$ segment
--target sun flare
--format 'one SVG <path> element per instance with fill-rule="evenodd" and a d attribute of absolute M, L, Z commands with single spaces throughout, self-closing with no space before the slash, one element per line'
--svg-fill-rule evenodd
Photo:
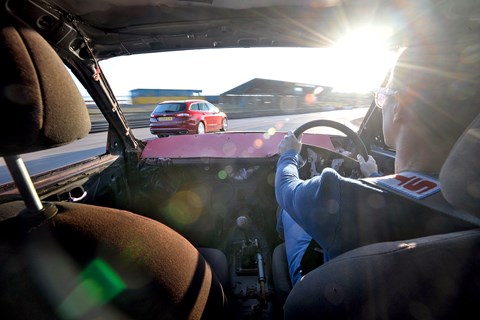
<path fill-rule="evenodd" d="M 335 90 L 340 91 L 363 92 L 369 91 L 374 87 L 379 86 L 383 80 L 388 70 L 392 65 L 396 56 L 396 51 L 387 46 L 387 40 L 392 35 L 392 30 L 388 28 L 361 28 L 353 30 L 333 46 L 331 51 L 333 64 L 337 69 L 338 73 L 332 73 L 332 81 L 336 83 Z"/>

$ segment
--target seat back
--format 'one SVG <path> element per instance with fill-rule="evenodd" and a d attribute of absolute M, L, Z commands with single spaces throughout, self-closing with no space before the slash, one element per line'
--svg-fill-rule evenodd
<path fill-rule="evenodd" d="M 471 213 L 475 218 L 480 218 L 480 163 L 477 158 L 480 153 L 480 116 L 478 116 L 465 131 L 453 148 L 452 151 L 444 164 L 440 173 L 440 178 L 442 185 L 442 193 L 447 201 L 456 208 L 464 210 Z"/>
<path fill-rule="evenodd" d="M 19 22 L 13 22 L 4 12 L 1 16 L 0 52 L 2 72 L 0 78 L 0 86 L 2 90 L 0 96 L 0 106 L 2 113 L 0 120 L 0 156 L 9 156 L 27 153 L 63 145 L 84 137 L 88 134 L 91 126 L 88 111 L 85 105 L 84 100 L 61 60 L 56 53 L 44 39 L 35 31 Z"/>
<path fill-rule="evenodd" d="M 479 275 L 480 265 L 480 229 L 475 229 L 442 235 L 432 236 L 404 241 L 373 244 L 353 250 L 339 256 L 309 273 L 293 288 L 284 305 L 285 319 L 423 319 L 467 319 L 472 314 L 478 313 L 478 305 L 480 301 Z"/>
<path fill-rule="evenodd" d="M 187 319 L 216 318 L 218 313 L 226 315 L 227 307 L 222 286 L 203 256 L 185 239 L 168 227 L 153 220 L 125 211 L 81 204 L 55 203 L 59 213 L 40 225 L 27 230 L 17 225 L 22 223 L 25 210 L 14 213 L 22 207 L 21 203 L 3 203 L 0 210 L 16 217 L 1 222 L 2 246 L 0 270 L 0 308 L 5 319 L 28 319 L 103 318 L 120 319 L 125 318 L 148 319 Z"/>
<path fill-rule="evenodd" d="M 47 204 L 40 202 L 28 176 L 18 166 L 11 171 L 22 195 L 33 201 L 5 203 L 0 205 L 0 312 L 3 319 L 63 319 L 67 318 L 144 319 L 193 319 L 227 317 L 227 306 L 222 286 L 203 256 L 183 237 L 168 227 L 156 221 L 125 211 L 90 205 L 59 202 Z M 0 61 L 2 72 L 0 78 L 0 106 L 2 110 L 0 121 L 0 156 L 18 161 L 17 155 L 69 143 L 88 134 L 90 127 L 90 120 L 82 97 L 58 55 L 39 34 L 21 22 L 15 21 L 1 8 L 0 25 Z"/>

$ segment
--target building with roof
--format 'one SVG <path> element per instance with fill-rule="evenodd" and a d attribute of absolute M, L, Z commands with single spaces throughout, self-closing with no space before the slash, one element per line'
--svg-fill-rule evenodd
<path fill-rule="evenodd" d="M 202 90 L 196 89 L 135 89 L 130 91 L 130 93 L 132 104 L 156 104 L 163 101 L 170 100 L 179 100 L 189 98 L 201 98 Z"/>
<path fill-rule="evenodd" d="M 260 107 L 269 105 L 282 108 L 291 108 L 302 107 L 313 104 L 321 99 L 321 97 L 329 94 L 334 88 L 320 85 L 292 82 L 255 78 L 232 89 L 220 95 L 220 102 L 224 104 L 233 105 L 246 108 L 250 106 Z"/>

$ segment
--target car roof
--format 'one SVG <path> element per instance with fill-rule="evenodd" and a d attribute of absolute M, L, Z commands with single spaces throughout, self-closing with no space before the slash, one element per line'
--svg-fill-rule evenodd
<path fill-rule="evenodd" d="M 388 24 L 393 30 L 390 46 L 396 46 L 418 40 L 416 35 L 410 35 L 407 28 L 414 23 L 434 23 L 434 19 L 424 19 L 425 15 L 440 12 L 442 17 L 459 17 L 473 28 L 479 29 L 480 19 L 476 14 L 480 5 L 478 0 L 437 1 L 423 0 L 404 1 L 378 0 L 259 0 L 252 1 L 224 0 L 207 1 L 203 0 L 180 1 L 172 0 L 35 0 L 9 1 L 11 12 L 30 19 L 29 24 L 34 26 L 57 47 L 73 52 L 84 58 L 93 54 L 97 60 L 118 56 L 163 51 L 231 47 L 273 47 L 278 46 L 325 47 L 330 46 L 343 36 L 347 31 L 366 24 Z M 424 26 L 424 30 L 435 30 Z M 47 4 L 40 7 L 37 3 Z"/>
<path fill-rule="evenodd" d="M 187 99 L 185 100 L 175 100 L 163 101 L 157 104 L 177 103 L 185 103 L 202 102 L 208 102 L 208 101 L 200 99 Z"/>

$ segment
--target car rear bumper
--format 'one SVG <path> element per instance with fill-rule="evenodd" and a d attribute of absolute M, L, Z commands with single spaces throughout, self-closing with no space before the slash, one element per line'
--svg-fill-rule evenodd
<path fill-rule="evenodd" d="M 150 125 L 149 123 L 150 132 L 155 135 L 172 134 L 182 134 L 195 133 L 195 127 L 190 124 L 188 120 L 175 118 L 171 121 L 157 121 L 153 119 L 150 119 Z"/>
<path fill-rule="evenodd" d="M 164 134 L 182 134 L 195 133 L 195 132 L 184 127 L 164 127 L 154 126 L 150 125 L 150 132 L 155 135 Z"/>
<path fill-rule="evenodd" d="M 156 129 L 150 128 L 150 132 L 155 135 L 162 134 L 185 134 L 192 133 L 185 129 L 175 129 L 169 128 L 168 129 L 162 128 L 163 129 L 154 128 Z"/>

